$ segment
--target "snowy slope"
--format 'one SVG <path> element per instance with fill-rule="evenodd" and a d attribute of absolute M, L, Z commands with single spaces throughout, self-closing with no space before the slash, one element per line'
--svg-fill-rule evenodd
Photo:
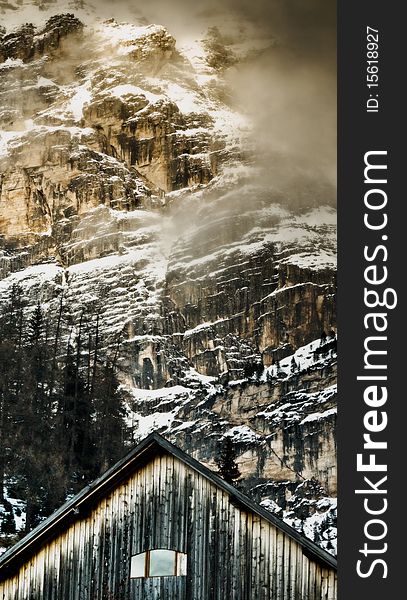
<path fill-rule="evenodd" d="M 0 303 L 5 306 L 17 284 L 30 314 L 39 302 L 47 316 L 57 315 L 61 300 L 70 310 L 62 326 L 62 337 L 75 343 L 83 315 L 100 329 L 100 350 L 105 358 L 114 355 L 134 442 L 156 429 L 212 467 L 219 443 L 227 436 L 233 439 L 245 489 L 277 511 L 277 503 L 288 521 L 332 552 L 334 545 L 334 499 L 336 491 L 335 419 L 336 403 L 335 273 L 336 269 L 336 217 L 329 198 L 321 196 L 316 185 L 313 199 L 299 210 L 295 199 L 303 190 L 270 185 L 256 154 L 256 144 L 248 114 L 228 100 L 226 71 L 271 42 L 246 27 L 246 39 L 236 37 L 231 21 L 226 54 L 234 65 L 217 65 L 204 37 L 178 43 L 167 28 L 135 18 L 130 22 L 95 19 L 90 4 L 68 1 L 68 7 L 87 25 L 72 44 L 64 19 L 57 22 L 58 44 L 39 42 L 50 38 L 45 19 L 60 12 L 60 6 L 49 1 L 41 12 L 34 3 L 22 2 L 11 13 L 12 1 L 0 7 L 15 26 L 30 19 L 38 26 L 33 35 L 32 57 L 9 56 L 0 64 L 1 96 L 0 121 L 0 167 L 2 174 L 0 205 Z M 305 512 L 301 484 L 314 478 L 320 483 Z"/>

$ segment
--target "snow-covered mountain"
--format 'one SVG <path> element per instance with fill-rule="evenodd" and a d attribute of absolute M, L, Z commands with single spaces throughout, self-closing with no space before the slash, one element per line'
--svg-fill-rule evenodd
<path fill-rule="evenodd" d="M 243 484 L 255 497 L 330 550 L 334 550 L 335 534 L 336 455 L 335 442 L 336 392 L 335 282 L 336 264 L 336 220 L 331 188 L 312 175 L 296 172 L 291 183 L 269 181 L 248 114 L 233 99 L 229 75 L 243 63 L 247 68 L 271 43 L 242 29 L 224 34 L 220 25 L 201 39 L 180 45 L 165 27 L 134 18 L 132 23 L 94 18 L 87 4 L 75 1 L 75 14 L 56 15 L 57 7 L 52 1 L 40 4 L 52 15 L 37 24 L 0 32 L 0 241 L 0 298 L 4 307 L 17 284 L 31 312 L 39 302 L 45 314 L 57 316 L 61 300 L 70 307 L 69 318 L 49 337 L 50 345 L 58 336 L 75 344 L 85 317 L 93 328 L 97 320 L 98 357 L 115 355 L 114 363 L 127 406 L 127 418 L 135 442 L 155 428 L 212 467 L 219 439 L 232 437 Z M 1 4 L 8 16 L 14 4 L 20 19 L 36 4 L 16 1 Z"/>

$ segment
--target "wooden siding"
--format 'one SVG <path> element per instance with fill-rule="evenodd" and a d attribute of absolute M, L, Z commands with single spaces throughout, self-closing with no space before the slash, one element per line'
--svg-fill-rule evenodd
<path fill-rule="evenodd" d="M 0 584 L 0 600 L 336 600 L 336 570 L 321 565 L 305 555 L 300 544 L 268 521 L 232 503 L 229 494 L 174 456 L 165 454 L 157 457 L 140 469 L 96 505 L 86 517 L 80 518 L 65 531 L 47 544 L 19 569 L 18 573 Z M 188 554 L 187 576 L 135 579 L 129 577 L 131 556 L 155 548 L 167 548 Z"/>

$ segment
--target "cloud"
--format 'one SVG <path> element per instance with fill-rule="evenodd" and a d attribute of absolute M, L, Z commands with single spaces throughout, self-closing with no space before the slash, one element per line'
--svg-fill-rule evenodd
<path fill-rule="evenodd" d="M 230 70 L 228 76 L 234 104 L 249 114 L 254 124 L 253 141 L 257 150 L 258 164 L 263 163 L 265 176 L 283 184 L 294 180 L 297 187 L 301 178 L 325 180 L 328 186 L 335 184 L 336 176 L 336 2 L 331 0 L 208 0 L 192 3 L 188 0 L 150 0 L 144 9 L 149 20 L 161 19 L 179 38 L 196 35 L 210 25 L 216 24 L 221 31 L 234 20 L 265 38 L 269 37 L 270 45 L 268 50 Z"/>
<path fill-rule="evenodd" d="M 202 38 L 209 27 L 215 25 L 221 30 L 234 27 L 237 32 L 240 28 L 269 42 L 269 48 L 261 53 L 228 70 L 226 75 L 231 92 L 230 100 L 234 106 L 248 114 L 254 125 L 252 143 L 256 150 L 257 166 L 261 167 L 265 183 L 270 182 L 273 186 L 299 189 L 303 180 L 306 188 L 312 188 L 311 181 L 318 187 L 331 186 L 330 194 L 334 196 L 336 169 L 336 0 L 200 0 L 196 3 L 189 0 L 153 0 L 137 3 L 132 0 L 61 0 L 54 2 L 48 1 L 31 3 L 30 13 L 35 22 L 46 19 L 44 7 L 55 12 L 71 10 L 87 22 L 114 16 L 117 20 L 135 20 L 142 17 L 148 21 L 166 25 L 180 45 L 187 40 Z M 25 18 L 30 3 L 25 2 Z"/>

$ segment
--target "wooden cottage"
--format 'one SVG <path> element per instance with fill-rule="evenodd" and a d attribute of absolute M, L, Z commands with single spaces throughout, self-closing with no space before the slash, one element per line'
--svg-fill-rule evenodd
<path fill-rule="evenodd" d="M 269 512 L 249 499 L 207 468 L 156 434 L 152 434 L 112 468 L 62 507 L 0 558 L 0 600 L 332 600 L 336 598 L 336 560 L 331 556 Z"/>

